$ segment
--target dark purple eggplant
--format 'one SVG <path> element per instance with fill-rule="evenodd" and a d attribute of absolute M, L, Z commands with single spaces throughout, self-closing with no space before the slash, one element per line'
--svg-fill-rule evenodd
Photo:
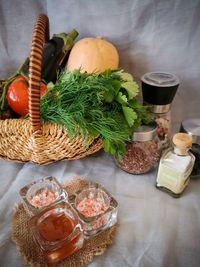
<path fill-rule="evenodd" d="M 55 82 L 57 77 L 57 73 L 66 65 L 67 60 L 70 51 L 73 46 L 75 38 L 78 36 L 78 33 L 74 28 L 70 33 L 66 34 L 67 33 L 62 33 L 55 35 L 53 35 L 53 38 L 46 43 L 45 44 L 43 49 L 42 60 L 42 73 L 41 75 L 43 80 L 47 82 Z"/>

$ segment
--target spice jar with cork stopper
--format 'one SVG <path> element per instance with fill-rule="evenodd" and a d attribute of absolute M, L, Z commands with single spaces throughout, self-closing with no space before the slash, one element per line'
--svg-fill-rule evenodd
<path fill-rule="evenodd" d="M 156 187 L 169 193 L 174 197 L 179 197 L 189 183 L 189 179 L 194 165 L 195 159 L 194 155 L 189 151 L 192 145 L 192 139 L 189 134 L 183 133 L 176 133 L 173 137 L 172 141 L 173 143 L 173 147 L 165 151 L 162 156 L 160 161 L 157 178 L 156 183 Z"/>
<path fill-rule="evenodd" d="M 150 72 L 143 75 L 141 79 L 142 83 L 142 90 L 144 105 L 148 105 L 150 108 L 150 112 L 152 117 L 158 125 L 157 131 L 163 148 L 167 148 L 170 143 L 169 141 L 171 137 L 171 104 L 173 100 L 179 85 L 179 79 L 174 75 L 170 73 L 162 72 Z"/>

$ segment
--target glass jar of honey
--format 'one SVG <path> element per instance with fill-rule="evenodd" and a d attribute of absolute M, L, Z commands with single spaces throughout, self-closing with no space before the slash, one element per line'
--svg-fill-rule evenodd
<path fill-rule="evenodd" d="M 35 240 L 39 246 L 46 262 L 49 266 L 57 263 L 63 260 L 67 257 L 82 248 L 84 241 L 82 226 L 77 214 L 70 204 L 64 201 L 60 201 L 62 202 L 52 204 L 51 206 L 43 210 L 39 213 L 34 216 L 30 219 L 30 224 Z"/>

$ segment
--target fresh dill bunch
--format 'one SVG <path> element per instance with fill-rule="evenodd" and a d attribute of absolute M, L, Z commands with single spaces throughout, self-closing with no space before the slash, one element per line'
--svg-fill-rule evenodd
<path fill-rule="evenodd" d="M 59 76 L 55 84 L 49 83 L 48 90 L 42 97 L 40 106 L 41 116 L 44 121 L 49 121 L 53 123 L 61 124 L 67 131 L 70 137 L 72 138 L 78 135 L 82 136 L 83 140 L 87 140 L 88 136 L 96 137 L 101 135 L 105 151 L 109 152 L 118 156 L 122 155 L 125 150 L 125 142 L 131 134 L 134 128 L 139 126 L 143 122 L 148 119 L 148 115 L 144 107 L 135 98 L 139 90 L 138 86 L 134 81 L 131 75 L 125 73 L 121 70 L 109 70 L 99 74 L 94 74 L 82 73 L 78 70 L 70 71 L 64 70 Z"/>

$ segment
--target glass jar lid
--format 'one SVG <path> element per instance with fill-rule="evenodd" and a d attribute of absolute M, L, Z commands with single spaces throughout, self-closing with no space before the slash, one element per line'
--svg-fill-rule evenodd
<path fill-rule="evenodd" d="M 153 86 L 164 87 L 174 86 L 180 83 L 178 77 L 173 74 L 165 72 L 150 72 L 145 74 L 144 74 L 141 79 L 144 82 Z"/>
<path fill-rule="evenodd" d="M 150 123 L 152 124 L 144 125 L 143 125 L 135 129 L 133 134 L 132 137 L 132 141 L 136 141 L 143 142 L 153 140 L 154 136 L 155 137 L 157 130 L 157 124 L 155 123 Z"/>
<path fill-rule="evenodd" d="M 187 119 L 182 122 L 181 125 L 180 131 L 183 132 L 187 133 L 192 137 L 193 143 L 196 143 L 200 145 L 200 119 L 198 118 L 193 118 L 191 119 Z"/>

